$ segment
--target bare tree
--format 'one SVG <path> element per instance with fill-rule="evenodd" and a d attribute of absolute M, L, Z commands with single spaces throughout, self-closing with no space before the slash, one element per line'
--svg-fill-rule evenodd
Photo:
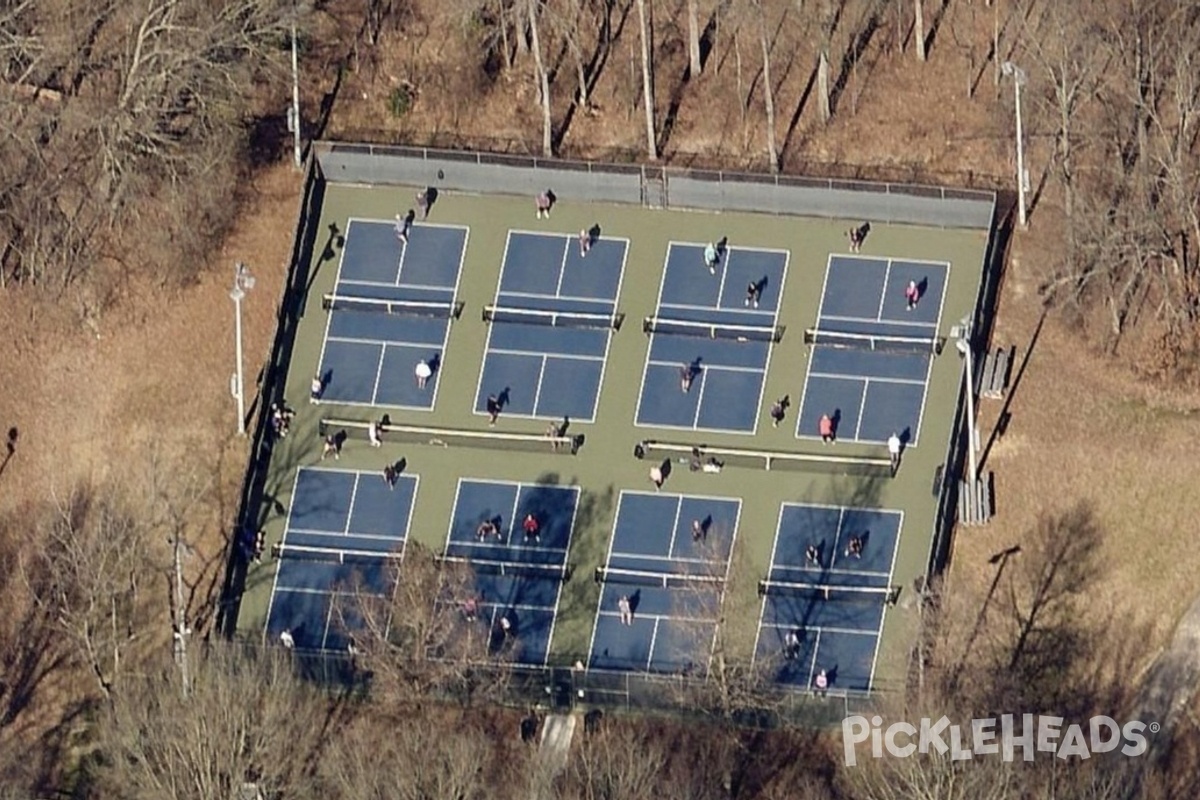
<path fill-rule="evenodd" d="M 98 721 L 99 746 L 106 757 L 99 779 L 108 796 L 205 800 L 234 797 L 245 784 L 254 784 L 268 796 L 314 796 L 318 793 L 311 766 L 319 757 L 330 730 L 339 718 L 337 701 L 296 680 L 290 659 L 282 649 L 245 650 L 234 644 L 212 644 L 199 651 L 186 699 L 177 674 L 164 658 L 162 671 L 129 677 L 129 691 L 122 692 Z"/>
<path fill-rule="evenodd" d="M 542 48 L 540 40 L 538 16 L 540 3 L 535 0 L 528 0 L 526 7 L 535 66 L 535 77 L 542 114 L 542 148 L 543 156 L 548 158 L 553 156 L 553 133 L 549 77 L 543 61 Z"/>
<path fill-rule="evenodd" d="M 927 60 L 926 45 L 926 36 L 923 11 L 923 0 L 913 0 L 914 4 L 914 37 L 917 57 L 919 61 L 923 62 Z"/>
<path fill-rule="evenodd" d="M 766 115 L 766 131 L 769 165 L 772 173 L 778 173 L 780 166 L 778 150 L 776 140 L 776 125 L 774 95 L 774 88 L 772 80 L 770 66 L 771 62 L 771 44 L 765 17 L 762 0 L 754 0 L 754 6 L 756 14 L 763 68 L 763 84 Z"/>
<path fill-rule="evenodd" d="M 702 72 L 703 67 L 701 58 L 700 41 L 700 30 L 698 16 L 697 0 L 687 0 L 686 11 L 687 16 L 688 36 L 689 73 L 692 78 L 698 77 Z"/>
<path fill-rule="evenodd" d="M 647 156 L 649 160 L 656 161 L 659 155 L 657 146 L 654 107 L 653 64 L 651 56 L 652 38 L 652 23 L 647 10 L 647 0 L 636 0 L 639 20 L 639 30 L 641 49 L 642 90 L 647 139 Z"/>

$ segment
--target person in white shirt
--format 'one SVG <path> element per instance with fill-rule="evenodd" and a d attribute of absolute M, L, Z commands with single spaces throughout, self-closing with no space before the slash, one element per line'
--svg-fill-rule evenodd
<path fill-rule="evenodd" d="M 432 375 L 432 369 L 426 360 L 422 359 L 417 362 L 414 372 L 418 389 L 425 389 L 428 380 Z"/>
<path fill-rule="evenodd" d="M 369 425 L 368 432 L 369 440 L 372 447 L 381 447 L 382 443 L 381 439 L 382 429 L 382 425 L 376 421 L 372 421 Z"/>
<path fill-rule="evenodd" d="M 628 596 L 621 596 L 618 602 L 618 606 L 620 614 L 620 620 L 622 625 L 632 625 L 633 617 L 632 605 Z"/>
<path fill-rule="evenodd" d="M 283 646 L 288 649 L 293 649 L 295 645 L 294 638 L 290 630 L 284 629 L 280 635 L 280 640 Z"/>
<path fill-rule="evenodd" d="M 814 694 L 823 697 L 827 691 L 829 683 L 826 670 L 820 670 L 814 678 Z"/>
<path fill-rule="evenodd" d="M 887 441 L 887 445 L 891 463 L 892 473 L 895 474 L 899 467 L 902 445 L 899 437 L 894 431 Z"/>

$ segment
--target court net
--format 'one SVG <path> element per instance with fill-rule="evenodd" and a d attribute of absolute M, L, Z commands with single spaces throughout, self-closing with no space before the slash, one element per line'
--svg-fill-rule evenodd
<path fill-rule="evenodd" d="M 325 563 L 360 565 L 372 567 L 398 564 L 401 558 L 401 553 L 394 551 L 348 550 L 299 545 L 291 545 L 284 543 L 276 543 L 271 548 L 272 558 L 279 559 L 301 560 Z"/>
<path fill-rule="evenodd" d="M 322 305 L 325 310 L 338 310 L 379 313 L 406 316 L 420 316 L 438 318 L 459 319 L 466 303 L 459 301 L 433 301 L 393 300 L 378 298 L 359 297 L 335 294 L 324 294 Z"/>
<path fill-rule="evenodd" d="M 479 559 L 463 557 L 449 556 L 443 554 L 437 557 L 438 564 L 444 568 L 455 568 L 468 570 L 477 575 L 486 575 L 513 578 L 526 578 L 539 580 L 566 581 L 570 579 L 573 569 L 570 565 Z"/>
<path fill-rule="evenodd" d="M 482 320 L 487 323 L 510 323 L 571 328 L 620 330 L 625 318 L 624 313 L 614 312 L 609 314 L 572 311 L 557 311 L 487 305 L 482 310 Z"/>
<path fill-rule="evenodd" d="M 758 582 L 758 593 L 760 597 L 772 596 L 824 602 L 831 601 L 840 601 L 879 604 L 892 607 L 896 602 L 900 593 L 900 586 L 876 587 L 854 586 L 841 586 L 766 580 Z"/>
<path fill-rule="evenodd" d="M 446 448 L 459 447 L 547 453 L 561 455 L 575 455 L 586 441 L 584 435 L 545 435 L 414 426 L 389 423 L 381 426 L 381 436 L 383 443 L 396 442 L 434 446 Z M 361 430 L 365 439 L 372 423 L 355 420 L 322 419 L 319 426 L 320 436 L 351 430 Z"/>
<path fill-rule="evenodd" d="M 881 352 L 906 353 L 922 355 L 940 355 L 944 348 L 946 341 L 946 337 L 913 337 L 889 335 L 880 335 L 834 331 L 815 328 L 810 328 L 805 331 L 805 344 L 810 345 Z"/>
<path fill-rule="evenodd" d="M 715 447 L 649 440 L 644 440 L 635 445 L 635 457 L 643 458 L 649 455 L 664 455 L 694 471 L 718 471 L 725 467 L 734 467 L 780 471 L 804 471 L 828 474 L 889 478 L 893 476 L 890 458 L 885 456 L 879 457 L 761 450 L 737 448 Z"/>
<path fill-rule="evenodd" d="M 600 566 L 595 569 L 594 579 L 597 584 L 609 583 L 670 589 L 679 588 L 688 588 L 704 590 L 720 590 L 724 584 L 724 575 L 713 575 L 698 573 L 665 573 Z"/>
<path fill-rule="evenodd" d="M 651 316 L 643 319 L 643 331 L 648 334 L 656 333 L 717 339 L 724 339 L 740 341 L 757 341 L 777 343 L 781 341 L 786 330 L 786 326 L 761 326 L 703 322 L 674 319 Z"/>

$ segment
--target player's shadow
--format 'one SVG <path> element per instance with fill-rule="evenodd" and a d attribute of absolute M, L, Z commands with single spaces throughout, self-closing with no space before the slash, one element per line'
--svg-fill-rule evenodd
<path fill-rule="evenodd" d="M 831 418 L 831 431 L 833 440 L 836 442 L 839 436 L 842 419 L 842 410 L 840 408 L 835 408 Z"/>
<path fill-rule="evenodd" d="M 640 605 L 641 599 L 641 590 L 639 589 L 628 596 L 629 606 L 631 614 L 636 614 Z"/>
<path fill-rule="evenodd" d="M 912 440 L 912 433 L 911 428 L 907 427 L 900 432 L 898 439 L 899 438 L 901 446 L 901 455 L 908 447 Z"/>
<path fill-rule="evenodd" d="M 716 244 L 718 259 L 722 262 L 724 262 L 727 254 L 728 246 L 728 237 L 724 235 Z"/>
<path fill-rule="evenodd" d="M 508 406 L 511 402 L 511 387 L 506 386 L 503 390 L 497 397 L 497 403 L 500 409 L 502 410 Z"/>
<path fill-rule="evenodd" d="M 673 464 L 671 458 L 665 458 L 659 466 L 664 482 L 670 477 L 673 469 Z"/>
<path fill-rule="evenodd" d="M 406 469 L 408 465 L 406 457 L 402 457 L 397 461 L 392 464 L 392 467 L 395 471 L 397 475 L 402 474 Z"/>
<path fill-rule="evenodd" d="M 5 449 L 6 453 L 3 461 L 0 465 L 0 476 L 2 476 L 8 465 L 15 454 L 17 442 L 19 438 L 19 431 L 17 427 L 12 427 L 8 430 L 5 445 Z"/>
<path fill-rule="evenodd" d="M 589 238 L 589 243 L 594 244 L 599 241 L 602 234 L 602 227 L 597 223 L 587 230 L 587 234 Z"/>
<path fill-rule="evenodd" d="M 432 211 L 439 197 L 439 193 L 437 188 L 432 186 L 425 189 L 424 193 L 426 200 L 426 216 Z"/>
<path fill-rule="evenodd" d="M 927 293 L 929 285 L 929 280 L 927 276 L 921 278 L 917 285 L 918 297 L 923 298 Z"/>
<path fill-rule="evenodd" d="M 430 378 L 435 377 L 441 365 L 441 352 L 434 352 L 426 362 L 430 370 Z"/>
<path fill-rule="evenodd" d="M 769 276 L 765 275 L 753 284 L 756 296 L 761 297 L 763 293 L 769 284 Z"/>

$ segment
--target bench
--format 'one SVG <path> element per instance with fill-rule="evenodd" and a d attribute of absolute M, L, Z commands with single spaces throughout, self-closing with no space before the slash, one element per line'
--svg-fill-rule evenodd
<path fill-rule="evenodd" d="M 958 515 L 960 524 L 967 526 L 974 526 L 987 524 L 994 514 L 993 493 L 993 473 L 989 472 L 972 483 L 969 479 L 959 480 Z"/>
<path fill-rule="evenodd" d="M 979 394 L 984 398 L 993 399 L 1003 399 L 1008 386 L 1010 367 L 1013 353 L 1007 348 L 997 348 L 995 352 L 989 353 L 985 356 L 983 368 L 978 387 Z"/>

